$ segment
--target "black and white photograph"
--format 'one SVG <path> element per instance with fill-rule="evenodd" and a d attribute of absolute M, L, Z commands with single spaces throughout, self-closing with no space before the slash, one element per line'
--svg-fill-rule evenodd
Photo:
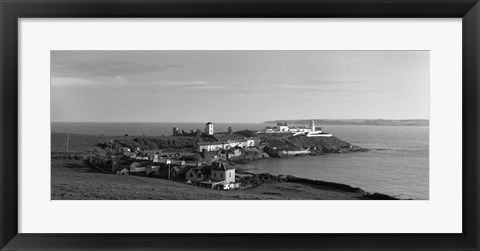
<path fill-rule="evenodd" d="M 425 50 L 134 50 L 54 50 L 50 52 L 51 189 L 51 200 L 429 200 L 429 172 L 430 52 Z"/>

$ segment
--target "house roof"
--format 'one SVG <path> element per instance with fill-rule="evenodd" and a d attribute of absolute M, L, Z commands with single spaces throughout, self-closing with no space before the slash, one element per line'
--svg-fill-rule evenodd
<path fill-rule="evenodd" d="M 169 159 L 158 159 L 157 158 L 156 163 L 161 163 L 165 164 L 170 161 L 172 164 L 173 161 Z"/>
<path fill-rule="evenodd" d="M 203 168 L 199 167 L 196 167 L 192 168 L 186 172 L 191 172 L 189 171 L 196 173 L 198 175 L 202 174 L 203 172 Z"/>
<path fill-rule="evenodd" d="M 235 170 L 235 167 L 228 163 L 223 162 L 219 162 L 219 163 L 213 165 L 212 170 L 218 170 L 216 171 L 220 170 L 222 171 L 231 170 Z"/>
<path fill-rule="evenodd" d="M 248 140 L 258 140 L 258 138 L 256 137 L 248 137 L 250 138 L 244 137 L 240 137 L 236 136 L 235 138 L 223 137 L 225 138 L 218 139 L 218 141 L 212 142 L 199 142 L 196 144 L 201 146 L 210 145 L 219 145 L 233 143 L 241 142 L 245 142 Z"/>
<path fill-rule="evenodd" d="M 147 161 L 144 161 L 140 162 L 134 162 L 130 165 L 141 166 L 145 166 L 149 164 L 151 162 Z"/>
<path fill-rule="evenodd" d="M 201 142 L 197 143 L 197 145 L 221 145 L 224 143 L 222 142 Z"/>

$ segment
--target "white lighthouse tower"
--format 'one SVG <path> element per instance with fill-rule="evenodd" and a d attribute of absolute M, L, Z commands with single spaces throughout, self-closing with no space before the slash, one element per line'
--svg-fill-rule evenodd
<path fill-rule="evenodd" d="M 314 120 L 311 120 L 310 123 L 310 128 L 313 133 L 316 129 L 315 127 Z"/>
<path fill-rule="evenodd" d="M 206 124 L 205 133 L 209 135 L 213 135 L 214 134 L 213 123 L 209 122 L 207 123 Z"/>

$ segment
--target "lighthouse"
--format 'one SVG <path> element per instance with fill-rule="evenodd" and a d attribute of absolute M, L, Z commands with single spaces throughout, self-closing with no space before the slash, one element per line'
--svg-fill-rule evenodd
<path fill-rule="evenodd" d="M 314 120 L 311 120 L 310 123 L 310 127 L 311 131 L 315 131 L 316 130 L 315 127 Z"/>

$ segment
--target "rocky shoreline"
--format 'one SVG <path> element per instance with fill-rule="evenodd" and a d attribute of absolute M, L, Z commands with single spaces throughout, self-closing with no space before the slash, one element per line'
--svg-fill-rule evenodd
<path fill-rule="evenodd" d="M 285 182 L 302 184 L 310 186 L 314 188 L 323 189 L 333 189 L 342 191 L 350 193 L 355 193 L 361 195 L 363 199 L 372 200 L 398 200 L 400 199 L 389 195 L 377 192 L 371 193 L 357 187 L 353 187 L 347 184 L 317 180 L 310 179 L 298 177 L 291 175 L 275 175 L 268 173 L 262 173 L 258 174 L 252 173 L 238 168 L 238 173 L 245 175 L 249 175 L 242 180 L 248 186 L 244 189 L 248 189 L 248 187 L 253 187 L 265 184 L 280 183 Z"/>
<path fill-rule="evenodd" d="M 366 198 L 364 199 L 379 200 L 398 200 L 400 199 L 385 194 L 374 192 L 376 193 L 370 193 L 363 190 L 363 189 L 344 184 L 332 182 L 323 181 L 307 179 L 288 175 L 286 178 L 288 182 L 293 182 L 311 185 L 315 186 L 328 187 L 329 187 L 349 192 L 352 192 L 360 194 Z"/>

